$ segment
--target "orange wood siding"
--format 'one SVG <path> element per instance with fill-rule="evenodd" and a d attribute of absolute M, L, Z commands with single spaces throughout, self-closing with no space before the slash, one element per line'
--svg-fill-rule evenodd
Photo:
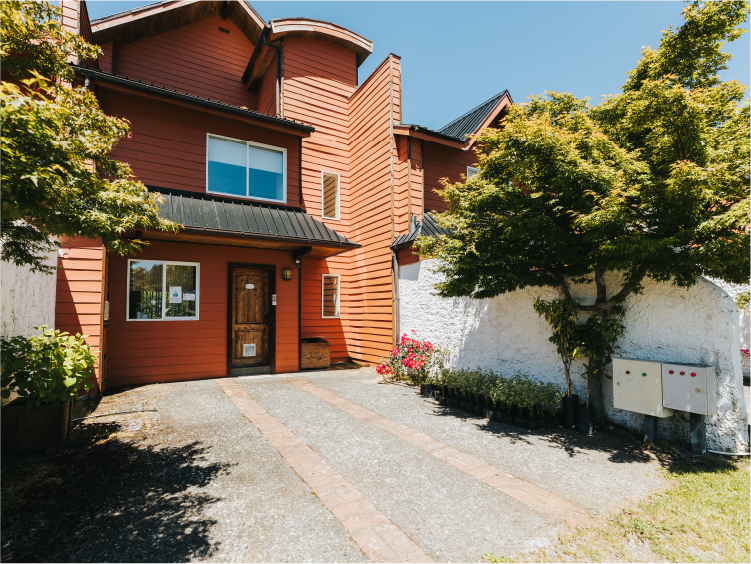
<path fill-rule="evenodd" d="M 62 267 L 57 272 L 57 289 L 55 319 L 56 328 L 74 335 L 77 333 L 88 336 L 86 341 L 92 348 L 97 356 L 98 363 L 95 369 L 95 386 L 89 393 L 93 393 L 102 388 L 103 362 L 100 351 L 102 328 L 102 307 L 105 297 L 103 293 L 103 248 L 101 240 L 92 240 L 77 238 L 70 241 L 61 241 L 62 257 L 58 257 L 58 266 Z"/>
<path fill-rule="evenodd" d="M 285 38 L 283 45 L 284 77 L 283 92 L 283 105 L 284 117 L 313 125 L 317 130 L 302 142 L 303 207 L 314 217 L 351 240 L 349 199 L 350 195 L 348 99 L 356 89 L 357 79 L 355 53 L 340 46 L 314 39 L 300 38 Z M 352 289 L 349 273 L 352 252 L 322 260 L 302 259 L 302 275 L 304 280 L 302 296 L 302 337 L 322 337 L 331 343 L 331 362 L 347 360 L 351 356 L 346 335 L 349 331 Z M 340 174 L 340 220 L 326 219 L 322 217 L 322 171 Z M 337 274 L 341 276 L 340 319 L 322 318 L 322 274 Z"/>
<path fill-rule="evenodd" d="M 399 58 L 390 55 L 357 90 L 349 100 L 351 190 L 350 195 L 350 231 L 357 242 L 364 246 L 350 253 L 351 263 L 348 289 L 352 297 L 348 309 L 350 324 L 347 337 L 351 356 L 367 362 L 376 362 L 388 353 L 393 344 L 393 286 L 390 245 L 393 239 L 394 193 L 394 180 L 392 172 L 397 150 L 392 131 L 392 121 L 400 119 L 400 103 L 394 101 L 398 94 Z"/>
<path fill-rule="evenodd" d="M 102 53 L 98 56 L 98 61 L 100 69 L 104 72 L 111 73 L 116 72 L 112 65 L 113 61 L 113 50 L 114 46 L 113 42 L 110 42 L 100 46 Z"/>
<path fill-rule="evenodd" d="M 125 45 L 114 47 L 114 63 L 117 74 L 172 89 L 236 105 L 243 105 L 254 110 L 258 108 L 256 94 L 248 91 L 240 80 L 252 53 L 254 46 L 230 19 L 224 20 L 218 15 Z M 229 34 L 219 31 L 219 26 L 229 30 Z"/>
<path fill-rule="evenodd" d="M 291 252 L 171 242 L 153 241 L 135 258 L 145 260 L 160 260 L 194 262 L 200 263 L 199 320 L 173 321 L 126 321 L 127 258 L 111 256 L 109 282 L 110 309 L 107 386 L 174 381 L 226 376 L 228 363 L 227 354 L 228 328 L 228 263 L 250 263 L 276 266 L 276 284 L 277 304 L 274 308 L 276 333 L 274 357 L 276 373 L 297 372 L 299 365 L 298 317 L 298 288 L 299 276 L 295 268 L 292 281 L 282 281 L 281 269 L 295 265 Z"/>
<path fill-rule="evenodd" d="M 258 111 L 268 115 L 276 116 L 277 102 L 276 80 L 277 70 L 276 55 L 274 55 L 264 75 L 258 88 Z"/>
<path fill-rule="evenodd" d="M 425 210 L 442 212 L 446 210 L 446 203 L 436 191 L 443 190 L 441 179 L 446 178 L 452 183 L 463 181 L 462 175 L 466 176 L 467 166 L 476 166 L 477 156 L 473 149 L 465 151 L 444 146 L 436 143 L 424 142 L 425 194 Z"/>
<path fill-rule="evenodd" d="M 247 141 L 254 141 L 287 149 L 287 205 L 299 206 L 299 141 L 297 137 L 241 122 L 230 118 L 222 118 L 175 106 L 169 103 L 146 99 L 101 88 L 99 96 L 102 109 L 108 114 L 127 118 L 132 124 L 131 138 L 121 140 L 113 152 L 113 157 L 130 164 L 136 177 L 147 185 L 206 193 L 206 154 L 207 132 Z"/>

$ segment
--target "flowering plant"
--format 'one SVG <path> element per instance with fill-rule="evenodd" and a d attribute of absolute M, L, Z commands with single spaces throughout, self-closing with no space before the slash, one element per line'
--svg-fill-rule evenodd
<path fill-rule="evenodd" d="M 376 372 L 385 379 L 408 380 L 415 384 L 422 384 L 430 381 L 432 373 L 442 365 L 443 354 L 436 354 L 442 352 L 429 341 L 420 340 L 413 330 L 411 338 L 405 332 L 386 360 L 382 358 L 380 363 L 376 368 Z"/>
<path fill-rule="evenodd" d="M 747 356 L 747 357 L 751 356 L 751 352 L 747 349 L 741 349 L 741 352 L 742 356 Z"/>

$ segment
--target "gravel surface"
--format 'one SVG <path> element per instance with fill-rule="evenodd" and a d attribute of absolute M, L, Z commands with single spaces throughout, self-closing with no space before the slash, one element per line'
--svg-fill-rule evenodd
<path fill-rule="evenodd" d="M 187 561 L 306 562 L 358 562 L 367 560 L 342 526 L 255 427 L 240 412 L 214 381 L 208 380 L 110 390 L 107 396 L 83 404 L 85 413 L 101 414 L 115 411 L 156 407 L 158 411 L 117 415 L 77 422 L 62 454 L 54 457 L 3 457 L 2 561 L 73 562 L 178 562 Z M 497 554 L 514 553 L 550 545 L 564 527 L 536 513 L 531 509 L 380 428 L 352 416 L 279 377 L 234 379 L 247 393 L 316 452 L 435 560 L 477 562 L 489 550 Z M 624 451 L 624 444 L 602 436 L 584 437 L 571 433 L 528 433 L 442 408 L 422 398 L 413 387 L 381 384 L 372 370 L 305 372 L 299 376 L 380 415 L 409 426 L 587 508 L 608 511 L 662 484 L 655 474 L 659 465 L 649 453 Z M 19 484 L 16 492 L 5 488 L 8 483 Z"/>
<path fill-rule="evenodd" d="M 625 450 L 622 442 L 602 435 L 589 437 L 562 430 L 528 431 L 479 418 L 471 417 L 459 410 L 442 407 L 420 396 L 418 388 L 396 384 L 381 384 L 381 378 L 372 372 L 363 371 L 303 373 L 305 379 L 346 399 L 367 408 L 380 415 L 406 425 L 558 495 L 587 509 L 608 512 L 624 505 L 634 496 L 642 496 L 664 484 L 656 473 L 660 464 L 650 453 L 640 450 Z"/>
<path fill-rule="evenodd" d="M 88 425 L 107 425 L 118 430 L 117 435 L 80 453 L 78 448 L 52 459 L 49 479 L 29 492 L 23 507 L 2 518 L 3 561 L 71 562 L 176 562 L 185 561 L 248 562 L 367 561 L 344 529 L 277 452 L 241 414 L 214 381 L 202 381 L 144 386 L 126 393 L 128 405 L 138 405 L 145 401 L 159 409 L 158 413 L 146 413 L 87 420 Z M 94 414 L 118 410 L 103 401 Z M 137 427 L 129 422 L 140 419 L 146 423 L 133 434 L 126 429 Z"/>
<path fill-rule="evenodd" d="M 237 380 L 240 384 L 262 407 L 296 434 L 423 549 L 438 561 L 477 562 L 488 551 L 499 553 L 525 550 L 549 545 L 565 527 L 537 514 L 518 502 L 383 430 L 358 419 L 280 378 L 261 380 Z M 342 373 L 342 380 L 354 377 L 352 372 Z M 390 387 L 388 392 L 399 393 L 402 388 Z"/>

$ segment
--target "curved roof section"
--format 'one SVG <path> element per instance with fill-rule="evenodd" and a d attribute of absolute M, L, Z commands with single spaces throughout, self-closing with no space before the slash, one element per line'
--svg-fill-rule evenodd
<path fill-rule="evenodd" d="M 469 136 L 475 133 L 478 129 L 496 109 L 506 96 L 510 97 L 507 90 L 504 90 L 443 127 L 437 130 L 438 133 L 464 141 Z"/>
<path fill-rule="evenodd" d="M 231 19 L 251 42 L 256 44 L 265 25 L 264 20 L 244 1 L 169 0 L 165 0 L 125 11 L 91 21 L 91 27 L 94 42 L 100 45 L 113 41 L 120 45 L 134 42 L 146 37 L 152 36 L 217 15 Z"/>
<path fill-rule="evenodd" d="M 339 45 L 355 52 L 358 68 L 373 51 L 373 42 L 344 27 L 329 22 L 306 18 L 293 17 L 270 20 L 272 34 L 271 41 L 285 37 L 307 37 L 317 39 Z"/>

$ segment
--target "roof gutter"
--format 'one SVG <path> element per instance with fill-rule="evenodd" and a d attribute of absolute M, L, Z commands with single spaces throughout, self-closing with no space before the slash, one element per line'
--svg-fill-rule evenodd
<path fill-rule="evenodd" d="M 169 90 L 161 87 L 157 87 L 127 78 L 116 76 L 87 68 L 71 65 L 77 75 L 100 82 L 114 84 L 151 94 L 156 94 L 168 98 L 173 99 L 214 110 L 242 116 L 257 121 L 272 124 L 276 126 L 308 133 L 315 132 L 315 127 L 248 110 L 222 103 L 203 99 L 192 95 Z"/>

